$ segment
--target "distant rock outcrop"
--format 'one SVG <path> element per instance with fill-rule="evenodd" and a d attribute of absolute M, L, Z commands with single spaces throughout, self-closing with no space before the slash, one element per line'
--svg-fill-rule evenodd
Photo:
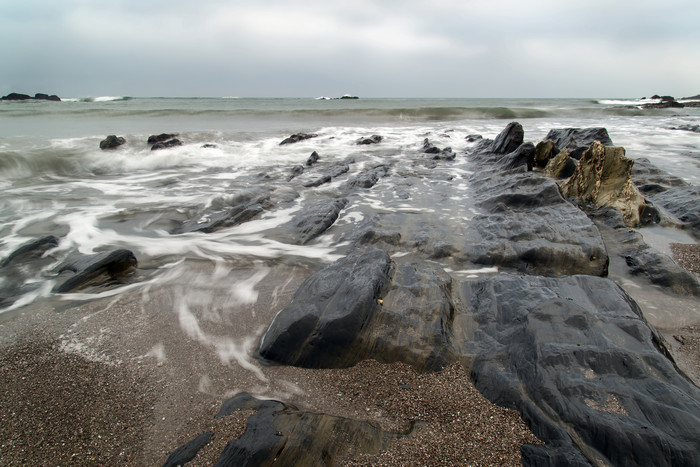
<path fill-rule="evenodd" d="M 29 95 L 14 92 L 0 98 L 0 100 L 16 101 L 29 100 L 41 100 L 61 102 L 61 98 L 56 95 L 50 95 L 43 93 L 36 93 L 33 97 Z"/>

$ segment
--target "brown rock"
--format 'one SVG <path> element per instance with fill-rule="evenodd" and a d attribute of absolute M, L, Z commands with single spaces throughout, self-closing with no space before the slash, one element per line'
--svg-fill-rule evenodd
<path fill-rule="evenodd" d="M 543 168 L 547 166 L 548 162 L 557 155 L 558 151 L 555 143 L 551 139 L 546 141 L 542 141 L 536 145 L 535 152 L 534 161 L 534 165 L 537 167 Z"/>
<path fill-rule="evenodd" d="M 545 175 L 553 178 L 564 179 L 572 176 L 576 168 L 576 163 L 573 158 L 570 157 L 568 150 L 564 149 L 555 156 L 549 160 L 545 168 Z"/>
<path fill-rule="evenodd" d="M 605 206 L 615 207 L 621 211 L 625 222 L 627 226 L 634 227 L 640 225 L 640 213 L 645 206 L 645 200 L 631 180 L 631 170 L 634 160 L 625 157 L 625 151 L 623 147 L 605 146 L 596 140 L 583 154 L 579 164 L 571 177 L 560 184 L 562 194 L 566 197 L 577 197 L 583 201 L 593 203 L 599 208 Z"/>

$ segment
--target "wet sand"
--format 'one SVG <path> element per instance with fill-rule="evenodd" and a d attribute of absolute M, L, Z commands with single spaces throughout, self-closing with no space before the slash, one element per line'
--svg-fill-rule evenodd
<path fill-rule="evenodd" d="M 256 288 L 257 296 L 237 300 L 219 285 L 202 286 L 210 271 L 200 270 L 184 274 L 169 285 L 91 302 L 57 312 L 63 305 L 43 304 L 0 322 L 1 401 L 0 447 L 4 465 L 161 465 L 176 448 L 209 430 L 214 433 L 212 440 L 189 465 L 213 465 L 227 442 L 243 434 L 247 412 L 215 421 L 214 417 L 224 400 L 241 391 L 290 403 L 303 410 L 369 421 L 386 430 L 405 431 L 414 421 L 418 425 L 413 435 L 394 442 L 386 452 L 342 461 L 354 465 L 403 465 L 414 463 L 429 465 L 520 465 L 520 445 L 539 442 L 525 426 L 517 412 L 492 405 L 475 390 L 463 365 L 455 364 L 438 373 L 420 374 L 405 364 L 385 365 L 371 360 L 344 370 L 305 370 L 289 367 L 265 366 L 250 357 L 261 332 L 309 273 L 303 266 L 280 266 L 270 270 Z M 232 278 L 250 277 L 260 272 L 259 267 L 228 272 Z"/>

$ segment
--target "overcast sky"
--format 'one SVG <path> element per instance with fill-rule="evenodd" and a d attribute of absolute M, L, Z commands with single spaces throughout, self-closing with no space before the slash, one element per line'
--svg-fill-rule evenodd
<path fill-rule="evenodd" d="M 53 93 L 66 97 L 117 95 L 140 96 L 290 96 L 337 96 L 348 93 L 366 97 L 640 97 L 658 93 L 680 97 L 700 93 L 700 8 L 696 0 L 423 0 L 191 0 L 0 0 L 0 41 L 2 48 L 0 67 L 0 92 Z"/>

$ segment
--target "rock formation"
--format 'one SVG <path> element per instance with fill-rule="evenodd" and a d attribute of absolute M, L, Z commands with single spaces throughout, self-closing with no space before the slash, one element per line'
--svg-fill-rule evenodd
<path fill-rule="evenodd" d="M 564 197 L 576 197 L 583 201 L 592 203 L 597 207 L 610 206 L 618 208 L 622 212 L 626 225 L 634 227 L 640 225 L 640 216 L 645 206 L 644 198 L 631 180 L 631 168 L 634 161 L 625 157 L 624 148 L 603 145 L 600 141 L 595 141 L 583 154 L 574 174 L 560 185 Z"/>

